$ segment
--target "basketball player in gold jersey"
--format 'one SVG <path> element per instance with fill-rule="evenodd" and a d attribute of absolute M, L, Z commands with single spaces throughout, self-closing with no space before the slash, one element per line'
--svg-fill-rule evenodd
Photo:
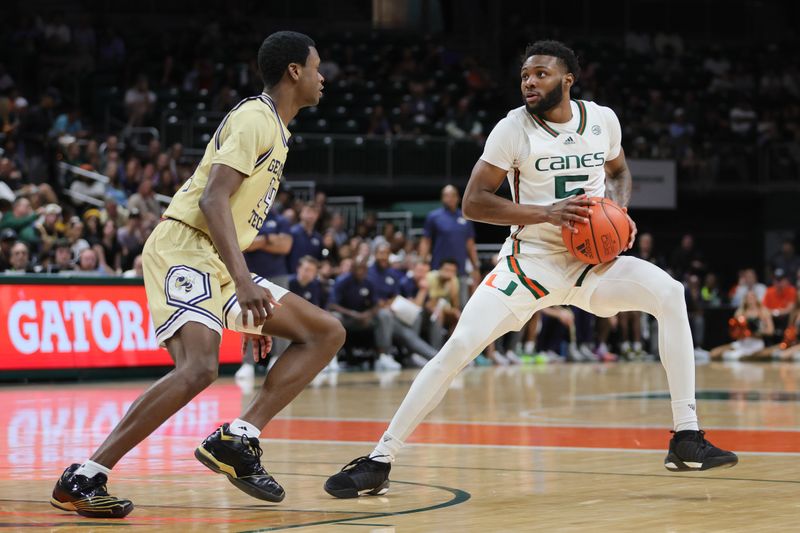
<path fill-rule="evenodd" d="M 288 125 L 301 108 L 318 104 L 324 80 L 318 70 L 320 59 L 313 41 L 303 34 L 283 31 L 270 35 L 259 48 L 258 61 L 265 88 L 262 94 L 245 99 L 233 108 L 221 122 L 195 172 L 174 197 L 162 220 L 148 240 L 143 251 L 145 287 L 158 342 L 168 349 L 176 368 L 143 393 L 89 460 L 67 468 L 56 485 L 51 501 L 55 507 L 95 518 L 122 518 L 134 508 L 131 501 L 108 495 L 105 484 L 111 469 L 122 457 L 215 380 L 218 372 L 218 353 L 223 327 L 241 332 L 256 345 L 256 357 L 266 357 L 273 333 L 293 342 L 269 372 L 263 384 L 241 417 L 215 430 L 195 451 L 196 458 L 216 473 L 224 473 L 235 486 L 255 498 L 279 503 L 285 496 L 283 488 L 262 468 L 258 436 L 267 423 L 302 390 L 342 346 L 345 333 L 339 322 L 329 314 L 267 280 L 249 274 L 242 252 L 252 243 L 275 198 L 287 153 Z"/>

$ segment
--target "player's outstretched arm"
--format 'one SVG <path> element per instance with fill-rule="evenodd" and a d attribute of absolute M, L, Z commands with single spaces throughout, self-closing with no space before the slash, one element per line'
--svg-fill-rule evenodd
<path fill-rule="evenodd" d="M 466 188 L 462 204 L 462 212 L 466 218 L 476 221 L 499 225 L 527 225 L 549 223 L 560 226 L 568 226 L 575 223 L 588 223 L 589 207 L 595 203 L 585 196 L 573 197 L 549 206 L 541 206 L 515 203 L 495 194 L 505 178 L 508 171 L 480 159 L 475 165 Z"/>
<path fill-rule="evenodd" d="M 198 204 L 206 219 L 212 241 L 226 267 L 236 287 L 236 293 L 243 315 L 243 322 L 246 327 L 250 311 L 254 314 L 254 326 L 261 326 L 265 320 L 271 316 L 272 305 L 279 305 L 268 290 L 253 282 L 243 255 L 239 247 L 230 204 L 230 197 L 236 192 L 243 182 L 245 175 L 227 165 L 215 164 L 211 167 L 207 184 Z"/>

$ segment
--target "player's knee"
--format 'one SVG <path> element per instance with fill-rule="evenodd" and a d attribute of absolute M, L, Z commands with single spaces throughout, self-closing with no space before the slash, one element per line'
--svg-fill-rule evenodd
<path fill-rule="evenodd" d="M 216 357 L 203 357 L 190 361 L 190 364 L 185 365 L 179 370 L 183 376 L 188 386 L 195 391 L 201 391 L 213 383 L 218 378 L 218 363 Z"/>
<path fill-rule="evenodd" d="M 330 314 L 324 313 L 313 322 L 315 326 L 313 330 L 308 332 L 308 342 L 312 342 L 332 349 L 334 354 L 344 344 L 346 333 L 344 326 L 337 318 Z"/>
<path fill-rule="evenodd" d="M 344 345 L 346 337 L 346 331 L 341 322 L 330 315 L 325 322 L 325 333 L 326 339 L 325 344 L 330 347 L 334 354 Z"/>
<path fill-rule="evenodd" d="M 659 284 L 659 298 L 662 309 L 685 304 L 685 290 L 683 284 L 671 277 L 665 276 L 665 280 Z"/>

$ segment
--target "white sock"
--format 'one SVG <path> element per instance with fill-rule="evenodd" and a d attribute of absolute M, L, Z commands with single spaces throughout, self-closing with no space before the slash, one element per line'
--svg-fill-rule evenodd
<path fill-rule="evenodd" d="M 111 469 L 93 461 L 87 459 L 75 472 L 75 475 L 81 475 L 90 478 L 94 477 L 96 474 L 101 473 L 105 474 L 107 477 L 110 473 Z"/>
<path fill-rule="evenodd" d="M 261 431 L 257 427 L 250 423 L 241 419 L 237 418 L 230 423 L 229 428 L 230 432 L 236 435 L 240 436 L 245 435 L 252 438 L 259 438 Z"/>
<path fill-rule="evenodd" d="M 394 462 L 396 455 L 405 443 L 395 438 L 387 432 L 384 434 L 374 450 L 369 456 L 372 459 L 379 462 L 389 463 Z"/>
<path fill-rule="evenodd" d="M 694 398 L 691 399 L 671 401 L 675 431 L 691 430 L 698 431 L 699 429 L 696 411 L 696 402 Z"/>

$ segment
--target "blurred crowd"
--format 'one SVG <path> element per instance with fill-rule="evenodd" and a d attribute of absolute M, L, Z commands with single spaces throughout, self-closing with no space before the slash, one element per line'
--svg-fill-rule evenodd
<path fill-rule="evenodd" d="M 141 277 L 141 249 L 173 193 L 192 174 L 203 138 L 166 144 L 163 135 L 140 136 L 134 132 L 141 127 L 163 128 L 165 117 L 209 112 L 223 114 L 242 98 L 260 91 L 254 53 L 263 35 L 240 10 L 223 20 L 203 24 L 203 31 L 163 32 L 154 29 L 135 32 L 98 23 L 90 16 L 68 17 L 59 12 L 4 21 L 0 70 L 0 270 L 10 274 L 39 273 Z M 429 216 L 421 238 L 412 238 L 369 213 L 349 228 L 342 213 L 328 207 L 324 193 L 304 202 L 283 189 L 260 235 L 247 254 L 252 269 L 337 314 L 348 330 L 347 362 L 365 358 L 389 369 L 401 364 L 419 366 L 432 357 L 453 329 L 470 292 L 492 264 L 476 254 L 473 227 L 459 214 L 457 189 L 449 187 L 442 192 L 442 208 Z M 628 158 L 675 158 L 684 177 L 724 172 L 734 180 L 750 180 L 755 150 L 774 150 L 773 172 L 785 172 L 794 180 L 800 167 L 800 71 L 790 52 L 777 45 L 746 53 L 714 46 L 689 46 L 677 35 L 627 34 L 623 43 L 574 43 L 585 63 L 576 96 L 612 106 L 621 117 Z M 320 34 L 318 41 L 327 88 L 323 106 L 300 114 L 291 130 L 355 133 L 385 137 L 441 136 L 481 143 L 494 123 L 516 102 L 517 57 L 510 58 L 508 77 L 494 75 L 474 57 L 432 38 L 374 34 L 361 36 Z M 744 268 L 735 287 L 722 287 L 689 234 L 669 254 L 655 246 L 653 235 L 641 234 L 634 253 L 663 267 L 684 283 L 698 353 L 702 353 L 705 312 L 724 305 L 737 308 L 734 318 L 754 314 L 746 336 L 788 339 L 797 309 L 798 260 L 792 239 L 786 241 L 759 282 L 754 268 Z M 639 313 L 623 313 L 611 319 L 597 319 L 575 308 L 556 308 L 539 313 L 524 330 L 488 347 L 478 361 L 487 364 L 514 364 L 528 359 L 584 361 L 657 357 L 657 324 Z"/>

